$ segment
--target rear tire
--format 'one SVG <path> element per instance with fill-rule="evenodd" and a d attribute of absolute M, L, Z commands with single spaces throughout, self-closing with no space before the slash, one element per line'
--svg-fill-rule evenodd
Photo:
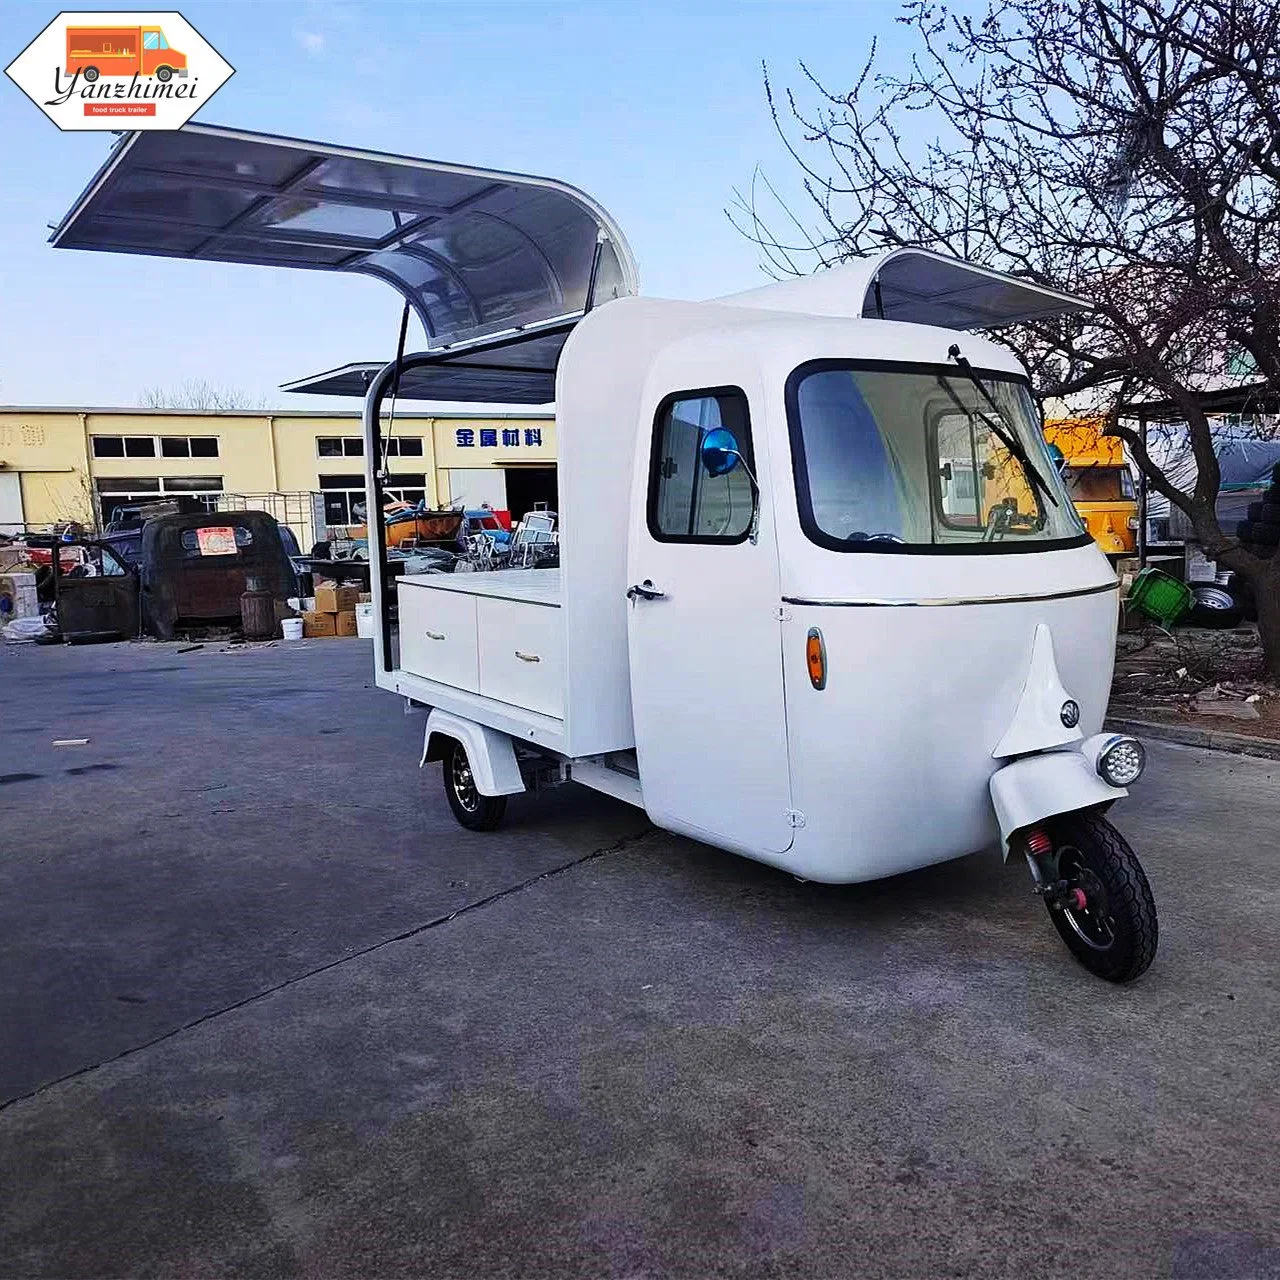
<path fill-rule="evenodd" d="M 477 790 L 465 747 L 458 740 L 451 740 L 443 760 L 443 775 L 446 797 L 455 818 L 464 828 L 477 831 L 493 831 L 500 825 L 505 815 L 506 796 L 483 796 Z"/>
<path fill-rule="evenodd" d="M 1118 831 L 1100 814 L 1089 812 L 1062 816 L 1046 826 L 1055 848 L 1040 860 L 1047 881 L 1062 881 L 1084 892 L 1085 905 L 1082 909 L 1049 906 L 1051 920 L 1068 949 L 1087 970 L 1113 983 L 1129 983 L 1143 974 L 1155 958 L 1158 944 L 1157 914 L 1150 886 L 1136 855 Z"/>
<path fill-rule="evenodd" d="M 96 82 L 100 76 L 99 68 L 92 66 L 82 68 L 81 73 L 87 83 L 91 84 Z"/>

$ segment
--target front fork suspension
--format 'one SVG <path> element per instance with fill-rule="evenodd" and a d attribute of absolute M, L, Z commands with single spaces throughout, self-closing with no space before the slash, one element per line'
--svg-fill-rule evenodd
<path fill-rule="evenodd" d="M 1053 852 L 1053 840 L 1042 827 L 1031 827 L 1022 832 L 1020 843 L 1033 880 L 1032 893 L 1043 898 L 1049 908 L 1055 910 L 1067 908 L 1079 911 L 1087 907 L 1087 898 L 1083 889 L 1064 880 L 1047 881 L 1038 859 Z"/>

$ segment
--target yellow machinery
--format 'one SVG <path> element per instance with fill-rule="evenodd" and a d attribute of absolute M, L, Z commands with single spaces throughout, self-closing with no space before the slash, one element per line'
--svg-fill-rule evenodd
<path fill-rule="evenodd" d="M 1062 452 L 1061 472 L 1068 492 L 1089 533 L 1108 556 L 1115 557 L 1136 553 L 1139 511 L 1132 475 L 1125 461 L 1122 439 L 1102 434 L 1103 421 L 1099 419 L 1069 418 L 1046 421 L 1045 438 L 1050 448 Z"/>

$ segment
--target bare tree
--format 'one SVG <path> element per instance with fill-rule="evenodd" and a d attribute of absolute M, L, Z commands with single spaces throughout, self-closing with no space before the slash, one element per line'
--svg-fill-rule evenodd
<path fill-rule="evenodd" d="M 1214 512 L 1221 479 L 1211 427 L 1195 396 L 1245 367 L 1280 393 L 1280 0 L 996 0 L 981 18 L 915 0 L 899 19 L 913 30 L 917 49 L 906 71 L 880 71 L 875 49 L 848 89 L 828 90 L 802 65 L 803 89 L 779 102 L 765 77 L 775 122 L 796 164 L 805 195 L 789 202 L 755 181 L 730 215 L 762 248 L 766 270 L 781 275 L 891 246 L 931 247 L 1085 297 L 1095 305 L 1091 314 L 1017 326 L 996 335 L 1021 357 L 1045 396 L 1061 396 L 1123 438 L 1153 487 L 1188 516 L 1207 551 L 1253 586 L 1268 669 L 1280 675 L 1280 557 L 1221 528 Z M 1184 422 L 1195 478 L 1180 487 L 1147 451 L 1122 407 L 1141 398 L 1171 400 Z"/>
<path fill-rule="evenodd" d="M 140 407 L 162 409 L 191 409 L 215 411 L 259 408 L 251 396 L 236 388 L 212 383 L 205 379 L 188 379 L 176 386 L 169 388 L 155 386 L 145 388 L 139 396 Z"/>

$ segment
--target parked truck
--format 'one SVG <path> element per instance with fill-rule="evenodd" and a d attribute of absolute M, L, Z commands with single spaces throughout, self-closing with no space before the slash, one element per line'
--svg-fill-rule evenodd
<path fill-rule="evenodd" d="M 1113 558 L 1135 554 L 1137 545 L 1138 506 L 1132 475 L 1125 460 L 1122 439 L 1102 434 L 1102 420 L 1087 418 L 1068 418 L 1047 421 L 1045 425 L 1046 442 L 1062 454 L 1060 471 L 1070 497 L 1090 534 L 1105 554 Z"/>
<path fill-rule="evenodd" d="M 154 75 L 161 83 L 167 83 L 176 75 L 184 78 L 188 75 L 187 55 L 171 47 L 159 26 L 69 26 L 66 31 L 67 51 L 65 70 L 69 76 L 79 72 L 87 83 L 94 83 L 103 75 L 129 77 L 137 75 Z"/>

